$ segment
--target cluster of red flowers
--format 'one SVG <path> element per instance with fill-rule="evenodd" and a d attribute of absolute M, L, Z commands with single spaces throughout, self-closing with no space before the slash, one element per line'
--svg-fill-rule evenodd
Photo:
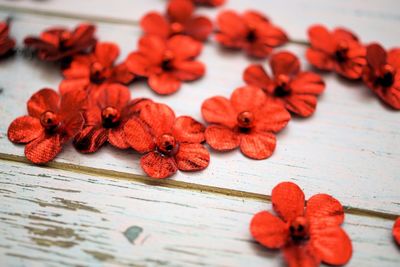
<path fill-rule="evenodd" d="M 15 40 L 10 37 L 9 34 L 9 21 L 1 22 L 0 20 L 0 58 L 3 58 L 8 56 L 11 55 L 15 46 Z"/>

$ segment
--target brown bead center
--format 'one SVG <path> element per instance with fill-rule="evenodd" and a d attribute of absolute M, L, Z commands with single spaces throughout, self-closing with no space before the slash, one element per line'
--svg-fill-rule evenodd
<path fill-rule="evenodd" d="M 117 126 L 120 120 L 120 113 L 116 108 L 112 107 L 107 107 L 103 109 L 101 114 L 103 127 L 107 128 L 111 128 Z"/>
<path fill-rule="evenodd" d="M 98 62 L 95 62 L 91 64 L 90 69 L 90 79 L 93 83 L 97 83 L 97 84 L 101 83 L 106 79 L 105 75 L 105 71 L 106 69 L 102 64 Z"/>
<path fill-rule="evenodd" d="M 43 127 L 47 130 L 51 130 L 55 129 L 59 125 L 59 121 L 56 114 L 54 112 L 50 111 L 45 111 L 47 112 L 43 112 L 40 117 L 40 121 Z"/>
<path fill-rule="evenodd" d="M 392 86 L 394 82 L 395 73 L 395 69 L 391 66 L 387 64 L 382 67 L 381 74 L 378 78 L 377 81 L 379 85 L 386 88 Z"/>
<path fill-rule="evenodd" d="M 290 223 L 289 230 L 291 239 L 295 242 L 301 242 L 305 241 L 309 239 L 309 224 L 306 218 L 302 216 L 300 216 L 291 221 Z"/>
<path fill-rule="evenodd" d="M 276 79 L 276 86 L 274 90 L 274 95 L 277 97 L 283 97 L 289 95 L 291 90 L 290 91 L 289 85 L 290 79 L 287 75 L 283 74 L 279 74 L 277 78 Z"/>
<path fill-rule="evenodd" d="M 254 124 L 255 118 L 253 113 L 249 111 L 243 111 L 237 116 L 237 120 L 238 124 L 241 129 L 249 129 L 254 126 Z"/>
<path fill-rule="evenodd" d="M 161 63 L 161 68 L 165 71 L 169 71 L 173 70 L 173 62 L 174 56 L 172 52 L 168 50 L 164 54 L 163 59 Z"/>
<path fill-rule="evenodd" d="M 349 49 L 349 45 L 348 45 L 347 41 L 341 40 L 337 45 L 335 55 L 336 60 L 341 63 L 347 60 L 347 53 Z"/>
<path fill-rule="evenodd" d="M 157 138 L 156 143 L 158 151 L 166 155 L 171 155 L 175 153 L 177 149 L 178 145 L 176 139 L 170 134 L 163 134 Z"/>

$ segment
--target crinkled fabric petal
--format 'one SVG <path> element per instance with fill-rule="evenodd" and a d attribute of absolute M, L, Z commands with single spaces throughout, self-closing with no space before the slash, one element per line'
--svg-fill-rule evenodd
<path fill-rule="evenodd" d="M 209 165 L 210 159 L 210 155 L 208 150 L 201 144 L 197 144 L 181 143 L 179 147 L 178 153 L 174 156 L 177 164 L 178 169 L 182 171 L 197 171 L 205 169 Z"/>
<path fill-rule="evenodd" d="M 265 58 L 270 55 L 270 54 L 272 51 L 272 47 L 271 47 L 267 45 L 262 42 L 256 42 L 254 43 L 249 43 L 244 46 L 246 47 L 244 47 L 248 55 L 258 58 Z"/>
<path fill-rule="evenodd" d="M 202 50 L 202 43 L 199 42 L 188 36 L 180 35 L 176 35 L 172 37 L 167 41 L 168 50 L 169 48 L 173 53 L 175 57 L 175 59 L 180 60 L 184 60 L 193 59 L 199 55 L 201 55 L 200 54 Z"/>
<path fill-rule="evenodd" d="M 94 35 L 96 28 L 94 25 L 88 24 L 80 24 L 74 31 L 70 39 L 67 44 L 73 44 L 81 46 L 87 46 L 92 44 L 93 43 L 94 45 L 95 40 Z"/>
<path fill-rule="evenodd" d="M 290 83 L 290 87 L 294 94 L 307 94 L 318 95 L 322 93 L 324 91 L 325 87 L 325 83 L 321 77 L 321 76 L 315 73 L 311 72 L 301 72 L 295 77 L 294 77 Z"/>
<path fill-rule="evenodd" d="M 130 145 L 126 142 L 126 138 L 124 130 L 124 124 L 121 124 L 117 127 L 109 129 L 108 136 L 108 142 L 115 147 L 119 148 L 120 149 L 126 149 L 130 147 Z"/>
<path fill-rule="evenodd" d="M 170 0 L 167 7 L 167 13 L 169 18 L 174 22 L 186 22 L 192 15 L 194 11 L 194 6 L 191 0 Z"/>
<path fill-rule="evenodd" d="M 392 66 L 397 69 L 400 69 L 400 48 L 395 48 L 390 50 L 387 55 L 387 62 Z"/>
<path fill-rule="evenodd" d="M 335 49 L 335 45 L 334 40 L 332 35 L 324 26 L 320 25 L 312 25 L 308 30 L 308 34 L 310 42 L 312 47 L 317 50 L 321 50 L 323 52 L 328 54 L 333 53 Z"/>
<path fill-rule="evenodd" d="M 350 239 L 344 230 L 343 230 L 338 226 L 328 226 L 324 223 L 318 225 L 312 224 L 310 226 L 310 244 L 313 248 L 315 252 L 323 262 L 333 265 L 343 265 L 347 263 L 350 259 L 352 255 L 352 244 Z"/>
<path fill-rule="evenodd" d="M 249 134 L 241 134 L 240 148 L 242 153 L 246 156 L 250 158 L 259 160 L 268 158 L 272 155 L 275 149 L 276 145 L 276 139 L 274 134 L 268 133 L 253 133 Z"/>
<path fill-rule="evenodd" d="M 70 116 L 81 111 L 85 106 L 87 103 L 87 95 L 86 91 L 80 90 L 73 90 L 75 91 L 68 92 L 62 95 L 62 96 L 60 104 L 59 113 L 61 117 Z"/>
<path fill-rule="evenodd" d="M 280 52 L 273 55 L 270 60 L 270 64 L 274 75 L 277 77 L 281 74 L 291 76 L 295 75 L 299 72 L 300 68 L 300 62 L 298 58 L 293 54 L 290 52 L 283 51 L 285 52 Z"/>
<path fill-rule="evenodd" d="M 126 86 L 119 84 L 115 83 L 113 84 L 107 84 L 99 93 L 97 99 L 97 103 L 99 107 L 103 109 L 109 107 L 113 107 L 117 109 L 121 112 L 123 108 L 130 100 L 131 95 L 129 90 Z"/>
<path fill-rule="evenodd" d="M 257 25 L 257 31 L 259 35 L 258 39 L 260 40 L 256 41 L 270 47 L 275 47 L 280 46 L 286 43 L 288 40 L 287 34 L 279 27 L 267 22 L 264 22 Z"/>
<path fill-rule="evenodd" d="M 134 99 L 133 99 L 127 104 L 123 110 L 123 116 L 126 118 L 131 118 L 132 116 L 139 115 L 142 109 L 146 106 L 154 102 L 150 99 L 144 98 L 136 98 Z"/>
<path fill-rule="evenodd" d="M 334 68 L 334 62 L 331 56 L 328 54 L 322 51 L 317 50 L 312 48 L 308 48 L 306 52 L 306 57 L 309 63 L 318 69 L 330 71 Z"/>
<path fill-rule="evenodd" d="M 227 98 L 220 96 L 215 96 L 204 101 L 201 107 L 202 117 L 209 123 L 214 123 L 221 124 L 230 128 L 234 128 L 237 123 L 236 118 L 237 114 L 233 107 L 231 103 Z"/>
<path fill-rule="evenodd" d="M 41 114 L 44 112 L 48 111 L 57 112 L 59 108 L 60 98 L 58 94 L 53 90 L 48 88 L 44 88 L 32 95 L 27 104 L 27 106 L 28 112 L 30 116 L 40 118 Z"/>
<path fill-rule="evenodd" d="M 149 131 L 149 128 L 140 119 L 136 118 L 131 118 L 124 126 L 125 140 L 132 148 L 140 153 L 145 153 L 151 151 L 155 148 L 155 143 L 153 137 Z"/>
<path fill-rule="evenodd" d="M 181 61 L 174 64 L 175 71 L 173 72 L 175 77 L 180 80 L 185 81 L 191 81 L 196 80 L 202 77 L 205 73 L 205 67 L 203 63 L 199 61 Z"/>
<path fill-rule="evenodd" d="M 331 196 L 326 194 L 316 194 L 310 198 L 307 202 L 306 212 L 305 214 L 307 218 L 311 221 L 317 221 L 321 223 L 325 223 L 331 225 L 341 225 L 344 220 L 344 212 L 343 207 L 340 202 Z"/>
<path fill-rule="evenodd" d="M 288 231 L 287 224 L 285 223 L 279 218 L 266 211 L 262 211 L 254 215 L 251 221 L 250 226 L 250 231 L 255 240 L 264 246 L 271 249 L 275 249 L 283 247 L 286 243 L 289 237 L 289 233 Z"/>
<path fill-rule="evenodd" d="M 175 115 L 172 109 L 165 104 L 157 103 L 153 103 L 144 107 L 141 111 L 140 115 L 140 119 L 149 126 L 152 134 L 157 137 L 167 133 L 171 133 L 175 120 Z"/>
<path fill-rule="evenodd" d="M 291 182 L 282 182 L 273 188 L 272 193 L 272 201 L 273 207 L 275 211 L 285 222 L 289 222 L 295 219 L 295 218 L 304 214 L 305 198 L 304 194 L 300 187 L 295 184 Z"/>
<path fill-rule="evenodd" d="M 263 14 L 257 11 L 253 10 L 247 10 L 249 11 L 245 11 L 242 16 L 247 25 L 253 25 L 258 24 L 261 22 L 269 22 L 269 19 Z"/>
<path fill-rule="evenodd" d="M 8 52 L 12 52 L 11 51 L 15 46 L 15 40 L 7 38 L 2 40 L 1 41 L 1 36 L 0 39 L 0 56 L 3 56 L 8 54 Z"/>
<path fill-rule="evenodd" d="M 18 143 L 27 143 L 41 136 L 45 132 L 41 124 L 39 119 L 34 117 L 28 116 L 23 116 L 14 120 L 10 125 L 8 129 L 8 137 L 11 142 Z"/>
<path fill-rule="evenodd" d="M 150 152 L 142 157 L 140 161 L 141 166 L 144 172 L 152 178 L 161 179 L 167 178 L 175 174 L 178 169 L 174 158 L 170 157 L 165 157 L 157 152 Z"/>
<path fill-rule="evenodd" d="M 58 50 L 57 47 L 50 43 L 44 41 L 38 38 L 29 36 L 24 39 L 24 44 L 29 47 L 31 47 L 36 50 L 49 51 L 54 51 L 54 52 Z"/>
<path fill-rule="evenodd" d="M 59 86 L 59 90 L 61 95 L 77 90 L 80 90 L 85 91 L 89 89 L 90 84 L 90 80 L 86 78 L 81 78 L 83 79 L 68 79 L 62 80 Z"/>
<path fill-rule="evenodd" d="M 339 28 L 335 28 L 332 33 L 333 38 L 337 41 L 345 40 L 348 41 L 358 41 L 358 37 L 350 31 L 349 30 L 344 28 L 338 27 Z"/>
<path fill-rule="evenodd" d="M 97 43 L 95 50 L 96 59 L 102 64 L 107 67 L 112 66 L 113 62 L 115 61 L 119 54 L 119 48 L 115 43 L 105 42 L 100 42 L 102 43 Z"/>
<path fill-rule="evenodd" d="M 284 247 L 283 251 L 288 267 L 318 267 L 320 264 L 320 260 L 312 249 L 310 245 L 308 243 L 304 244 L 290 244 Z"/>
<path fill-rule="evenodd" d="M 166 38 L 169 36 L 169 24 L 168 22 L 162 15 L 157 12 L 151 12 L 147 14 L 141 19 L 140 24 L 145 34 L 149 34 L 156 35 L 161 37 Z"/>
<path fill-rule="evenodd" d="M 86 62 L 82 62 L 75 60 L 74 60 L 67 69 L 63 70 L 63 76 L 67 79 L 82 79 L 84 78 L 89 79 L 90 77 L 90 64 L 86 64 Z"/>
<path fill-rule="evenodd" d="M 367 51 L 366 58 L 369 65 L 376 70 L 380 70 L 380 69 L 386 62 L 387 56 L 386 52 L 379 44 L 375 43 L 374 43 L 367 46 Z"/>
<path fill-rule="evenodd" d="M 161 95 L 166 95 L 171 94 L 175 92 L 180 88 L 181 84 L 181 82 L 174 74 L 166 72 L 161 72 L 163 73 L 151 75 L 148 80 L 148 83 L 151 89 L 152 89 L 157 93 Z"/>
<path fill-rule="evenodd" d="M 59 136 L 57 134 L 49 136 L 43 134 L 42 136 L 36 139 L 29 143 L 25 147 L 25 155 L 27 159 L 36 164 L 43 164 L 48 162 L 54 159 L 61 151 L 62 147 Z"/>
<path fill-rule="evenodd" d="M 77 135 L 75 137 L 73 142 L 76 149 L 82 153 L 92 153 L 97 151 L 107 140 L 108 134 L 108 130 L 103 128 L 100 126 L 90 126 L 82 129 L 82 131 Z"/>
<path fill-rule="evenodd" d="M 206 41 L 208 37 L 212 31 L 213 27 L 212 23 L 207 17 L 201 16 L 197 16 L 187 21 L 185 25 L 185 33 L 190 36 L 200 41 Z"/>
<path fill-rule="evenodd" d="M 312 115 L 315 112 L 317 104 L 317 100 L 316 96 L 312 95 L 298 94 L 294 94 L 285 98 L 285 103 L 286 101 L 285 107 L 291 112 L 299 116 L 304 117 L 308 117 Z"/>
<path fill-rule="evenodd" d="M 229 11 L 224 11 L 220 12 L 217 18 L 217 25 L 219 29 L 219 31 L 223 33 L 225 35 L 232 38 L 243 38 L 246 36 L 247 32 L 247 27 L 244 20 L 236 12 L 228 10 Z"/>
<path fill-rule="evenodd" d="M 394 85 L 393 85 L 389 88 L 384 88 L 380 87 L 373 89 L 373 90 L 383 102 L 395 109 L 398 110 L 400 109 L 400 71 L 396 73 Z"/>
<path fill-rule="evenodd" d="M 125 63 L 121 63 L 113 68 L 111 79 L 112 82 L 122 83 L 122 84 L 126 85 L 128 84 L 134 79 L 135 75 L 129 71 L 127 66 Z"/>
<path fill-rule="evenodd" d="M 230 99 L 233 107 L 237 113 L 248 111 L 254 111 L 258 109 L 264 105 L 267 98 L 264 92 L 260 88 L 252 86 L 245 86 L 236 89 L 232 94 Z"/>
<path fill-rule="evenodd" d="M 253 64 L 253 65 L 248 66 L 245 70 L 243 74 L 243 80 L 249 85 L 258 87 L 264 89 L 264 90 L 273 85 L 273 82 L 265 70 L 262 66 L 257 64 Z"/>
<path fill-rule="evenodd" d="M 393 236 L 398 245 L 400 246 L 400 216 L 395 222 L 393 226 L 393 231 L 392 229 Z"/>
<path fill-rule="evenodd" d="M 137 75 L 147 77 L 152 74 L 161 72 L 161 68 L 153 62 L 147 57 L 145 55 L 138 52 L 134 52 L 130 54 L 129 53 L 126 63 L 128 70 Z"/>
<path fill-rule="evenodd" d="M 63 119 L 61 127 L 59 131 L 60 133 L 60 139 L 61 145 L 65 143 L 75 136 L 81 131 L 85 121 L 81 113 L 76 112 L 74 113 L 72 112 Z"/>
<path fill-rule="evenodd" d="M 153 35 L 147 35 L 140 38 L 138 46 L 139 46 L 139 52 L 149 61 L 154 64 L 160 64 L 163 59 L 164 54 L 167 48 L 165 39 L 159 36 Z"/>
<path fill-rule="evenodd" d="M 180 142 L 195 143 L 201 143 L 205 140 L 205 136 L 204 133 L 205 129 L 204 125 L 200 123 L 192 118 L 188 116 L 179 116 L 175 121 L 172 131 L 173 136 Z"/>
<path fill-rule="evenodd" d="M 215 125 L 211 125 L 206 128 L 205 135 L 206 141 L 209 146 L 216 150 L 221 151 L 227 151 L 232 150 L 238 147 L 240 143 L 240 137 L 237 133 L 230 129 L 224 126 Z"/>
<path fill-rule="evenodd" d="M 278 132 L 284 128 L 289 122 L 291 117 L 289 113 L 282 105 L 275 101 L 269 99 L 264 102 L 263 106 L 256 111 L 255 116 L 255 129 L 259 132 Z"/>

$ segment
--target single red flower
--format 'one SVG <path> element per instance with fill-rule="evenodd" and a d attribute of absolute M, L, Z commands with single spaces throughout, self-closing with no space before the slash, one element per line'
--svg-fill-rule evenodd
<path fill-rule="evenodd" d="M 145 173 L 151 177 L 156 178 L 166 178 L 174 174 L 178 169 L 182 171 L 197 171 L 205 169 L 208 165 L 210 160 L 210 156 L 208 151 L 202 144 L 204 141 L 204 126 L 192 118 L 187 116 L 181 116 L 175 119 L 175 114 L 168 106 L 163 104 L 154 103 L 144 106 L 141 110 L 139 118 L 133 118 L 128 121 L 124 128 L 127 143 L 134 149 L 140 153 L 144 153 L 140 161 L 141 166 Z"/>
<path fill-rule="evenodd" d="M 340 202 L 331 196 L 326 194 L 317 194 L 310 198 L 305 206 L 305 197 L 303 192 L 296 184 L 289 182 L 282 182 L 275 187 L 272 191 L 272 202 L 273 208 L 278 216 L 276 216 L 267 211 L 263 211 L 256 214 L 252 219 L 250 226 L 250 232 L 257 241 L 264 246 L 271 249 L 282 249 L 286 260 L 290 267 L 305 266 L 318 266 L 322 262 L 332 265 L 342 265 L 346 263 L 350 260 L 352 253 L 352 244 L 350 239 L 346 233 L 340 226 L 344 220 L 344 213 L 343 208 Z"/>
<path fill-rule="evenodd" d="M 225 47 L 236 49 L 244 49 L 249 55 L 260 58 L 265 58 L 270 54 L 273 48 L 281 45 L 287 42 L 288 38 L 285 32 L 280 28 L 274 25 L 263 15 L 255 11 L 248 11 L 241 15 L 240 15 L 234 11 L 222 11 L 217 18 L 218 32 L 216 35 L 216 40 Z"/>
<path fill-rule="evenodd" d="M 130 92 L 127 87 L 119 84 L 104 84 L 98 93 L 89 95 L 88 105 L 83 114 L 85 119 L 85 124 L 82 130 L 74 137 L 74 145 L 79 152 L 86 153 L 91 153 L 95 152 L 107 141 L 113 146 L 122 149 L 126 149 L 130 146 L 125 140 L 124 127 L 125 123 L 133 116 L 137 114 L 144 105 L 153 101 L 146 99 L 130 99 Z"/>
<path fill-rule="evenodd" d="M 0 57 L 5 57 L 11 54 L 15 46 L 15 40 L 9 37 L 9 26 L 8 22 L 0 22 Z"/>
<path fill-rule="evenodd" d="M 347 30 L 342 28 L 337 28 L 330 32 L 323 25 L 314 25 L 309 28 L 308 31 L 311 47 L 307 49 L 306 55 L 308 62 L 320 70 L 333 71 L 349 79 L 358 79 L 361 77 L 363 68 L 366 63 L 365 55 L 366 53 L 365 48 L 354 34 Z"/>
<path fill-rule="evenodd" d="M 196 5 L 200 5 L 205 6 L 214 7 L 223 5 L 226 1 L 227 0 L 192 0 Z"/>
<path fill-rule="evenodd" d="M 203 76 L 205 72 L 205 66 L 199 61 L 194 60 L 200 53 L 202 49 L 202 44 L 188 36 L 176 35 L 167 40 L 157 36 L 149 35 L 142 37 L 139 41 L 139 46 L 138 51 L 130 54 L 126 60 L 126 64 L 129 70 L 135 74 L 140 76 L 147 77 L 149 86 L 158 94 L 170 94 L 178 90 L 181 85 L 181 81 L 191 81 L 196 80 Z"/>
<path fill-rule="evenodd" d="M 84 120 L 80 111 L 86 99 L 86 94 L 82 91 L 71 92 L 60 97 L 54 90 L 46 88 L 39 91 L 32 96 L 27 104 L 28 115 L 17 118 L 10 125 L 8 129 L 8 137 L 11 142 L 22 144 L 26 144 L 25 149 L 25 156 L 32 162 L 38 164 L 43 164 L 55 158 L 57 154 L 61 152 L 63 145 L 77 134 L 82 128 Z"/>
<path fill-rule="evenodd" d="M 273 75 L 272 79 L 260 64 L 254 64 L 247 67 L 243 74 L 243 78 L 246 83 L 253 86 L 260 87 L 269 96 L 285 107 L 289 111 L 297 115 L 304 117 L 308 117 L 314 113 L 317 103 L 317 96 L 322 93 L 325 87 L 325 83 L 319 75 L 315 73 L 306 71 L 300 71 L 300 62 L 296 56 L 289 52 L 280 52 L 273 55 L 270 60 L 270 64 Z"/>
<path fill-rule="evenodd" d="M 400 217 L 398 217 L 393 226 L 393 236 L 398 245 L 400 245 Z"/>
<path fill-rule="evenodd" d="M 115 43 L 102 42 L 96 44 L 94 51 L 90 54 L 86 55 L 78 55 L 74 57 L 69 67 L 62 72 L 65 78 L 60 84 L 59 89 L 62 94 L 74 90 L 87 90 L 92 86 L 96 87 L 98 85 L 105 83 L 114 83 L 129 84 L 134 79 L 134 75 L 128 70 L 125 63 L 114 65 L 115 61 L 119 55 L 119 48 Z"/>
<path fill-rule="evenodd" d="M 194 8 L 193 3 L 189 0 L 171 0 L 168 4 L 166 17 L 157 12 L 151 12 L 147 14 L 142 18 L 140 23 L 142 28 L 146 34 L 153 34 L 165 38 L 178 34 L 188 35 L 200 41 L 204 41 L 207 39 L 213 28 L 212 23 L 207 17 L 194 15 Z"/>
<path fill-rule="evenodd" d="M 363 78 L 365 83 L 381 100 L 395 109 L 400 110 L 400 48 L 394 48 L 387 52 L 378 44 L 371 44 L 367 46 L 367 64 L 364 69 Z"/>
<path fill-rule="evenodd" d="M 272 155 L 276 145 L 276 139 L 274 134 L 284 128 L 290 119 L 290 115 L 283 106 L 278 104 L 266 95 L 261 89 L 251 86 L 246 86 L 235 90 L 232 94 L 230 99 L 221 96 L 217 96 L 207 99 L 202 105 L 201 110 L 203 117 L 208 123 L 212 123 L 205 131 L 206 142 L 214 149 L 220 151 L 226 151 L 234 149 L 240 146 L 242 153 L 248 157 L 255 159 L 265 159 Z"/>
<path fill-rule="evenodd" d="M 36 51 L 39 59 L 46 61 L 54 61 L 61 60 L 81 52 L 86 52 L 92 48 L 96 44 L 96 39 L 94 36 L 95 26 L 88 24 L 80 24 L 72 31 L 65 28 L 50 28 L 41 33 L 40 37 L 28 36 L 24 41 L 25 45 Z"/>

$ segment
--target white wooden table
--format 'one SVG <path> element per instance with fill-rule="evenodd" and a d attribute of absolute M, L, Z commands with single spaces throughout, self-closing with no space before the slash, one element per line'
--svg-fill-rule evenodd
<path fill-rule="evenodd" d="M 51 163 L 44 167 L 32 166 L 23 157 L 23 146 L 12 145 L 5 136 L 11 120 L 26 113 L 25 103 L 32 93 L 43 87 L 57 87 L 61 79 L 59 71 L 51 65 L 16 56 L 0 63 L 0 258 L 0 266 L 82 265 L 179 266 L 282 266 L 281 253 L 267 250 L 253 242 L 248 230 L 250 218 L 258 211 L 271 208 L 268 195 L 276 184 L 284 180 L 294 181 L 302 187 L 308 197 L 319 192 L 331 194 L 346 206 L 346 219 L 344 227 L 353 240 L 354 254 L 348 266 L 400 266 L 400 251 L 392 241 L 391 232 L 394 218 L 400 214 L 400 113 L 386 108 L 364 86 L 342 81 L 332 74 L 326 75 L 327 90 L 320 99 L 317 111 L 311 119 L 294 119 L 284 131 L 278 135 L 278 145 L 274 155 L 266 161 L 249 160 L 236 151 L 224 154 L 211 152 L 211 163 L 206 171 L 190 174 L 180 172 L 171 179 L 155 182 L 145 177 L 140 168 L 137 154 L 106 147 L 94 155 L 80 155 L 70 145 Z M 98 26 L 98 36 L 101 40 L 117 42 L 121 48 L 121 59 L 134 49 L 141 32 L 138 26 L 138 19 L 149 10 L 164 10 L 165 0 L 76 0 L 20 1 L 0 0 L 0 20 L 12 15 L 13 21 L 11 32 L 20 44 L 27 34 L 37 34 L 47 27 L 55 25 L 73 26 L 82 21 L 94 21 Z M 346 1 L 294 0 L 287 1 L 245 0 L 228 0 L 227 7 L 243 10 L 253 7 L 265 12 L 277 24 L 285 28 L 293 40 L 306 41 L 306 27 L 317 22 L 332 26 L 343 25 L 352 29 L 366 42 L 378 40 L 386 47 L 400 46 L 400 2 L 396 0 L 368 1 L 354 0 Z M 145 96 L 169 105 L 180 115 L 185 113 L 201 121 L 200 107 L 202 100 L 215 95 L 229 96 L 232 90 L 242 84 L 241 75 L 244 68 L 252 61 L 240 53 L 225 53 L 211 40 L 205 46 L 201 59 L 207 66 L 207 75 L 200 81 L 184 85 L 178 93 L 167 97 L 156 96 L 144 83 L 135 83 L 130 87 L 133 97 Z M 305 46 L 297 44 L 289 44 L 280 49 L 288 49 L 304 57 Z M 214 18 L 219 9 L 200 9 L 199 12 Z"/>

